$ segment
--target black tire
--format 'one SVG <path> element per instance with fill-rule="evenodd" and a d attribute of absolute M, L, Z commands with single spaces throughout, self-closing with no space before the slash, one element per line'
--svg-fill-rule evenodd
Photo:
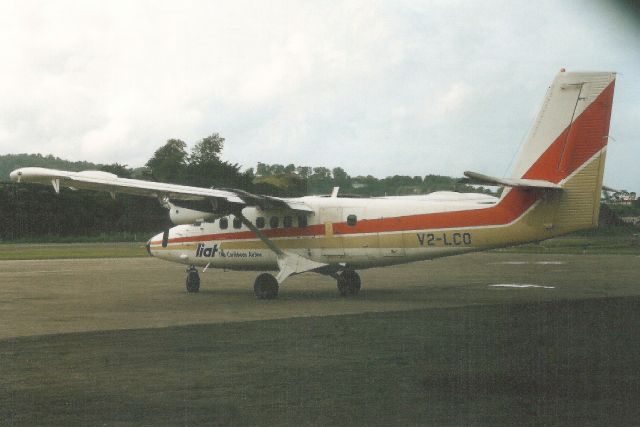
<path fill-rule="evenodd" d="M 273 299 L 277 298 L 279 287 L 278 283 L 275 277 L 268 273 L 261 273 L 256 279 L 254 283 L 254 292 L 257 299 Z"/>
<path fill-rule="evenodd" d="M 200 286 L 200 280 L 198 271 L 194 268 L 187 271 L 186 282 L 186 289 L 188 293 L 198 293 Z"/>
<path fill-rule="evenodd" d="M 337 282 L 337 286 L 341 296 L 349 296 L 358 294 L 358 293 L 361 288 L 361 281 L 360 277 L 357 272 L 351 269 L 345 269 L 338 277 Z"/>

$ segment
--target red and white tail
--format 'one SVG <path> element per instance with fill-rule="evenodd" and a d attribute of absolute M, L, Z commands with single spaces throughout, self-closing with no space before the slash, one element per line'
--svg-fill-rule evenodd
<path fill-rule="evenodd" d="M 562 70 L 555 78 L 548 90 L 542 107 L 515 163 L 511 177 L 518 179 L 544 180 L 560 185 L 564 190 L 557 195 L 554 224 L 565 231 L 594 227 L 597 222 L 606 148 L 611 114 L 615 80 L 615 72 L 566 72 Z"/>
<path fill-rule="evenodd" d="M 615 79 L 615 73 L 607 72 L 568 72 L 560 71 L 547 91 L 544 102 L 512 171 L 512 178 L 537 179 L 560 183 L 583 166 L 595 155 L 606 147 L 611 113 Z"/>

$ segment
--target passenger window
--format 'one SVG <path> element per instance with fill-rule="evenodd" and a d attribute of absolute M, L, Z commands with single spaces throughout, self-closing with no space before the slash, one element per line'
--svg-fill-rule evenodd
<path fill-rule="evenodd" d="M 352 214 L 347 216 L 347 225 L 350 226 L 355 226 L 357 223 L 357 216 Z"/>
<path fill-rule="evenodd" d="M 260 229 L 264 228 L 265 226 L 265 221 L 264 217 L 257 217 L 256 220 L 256 227 Z"/>
<path fill-rule="evenodd" d="M 224 217 L 219 219 L 219 225 L 220 229 L 224 229 L 223 230 L 228 228 L 228 218 Z"/>
<path fill-rule="evenodd" d="M 286 228 L 291 228 L 293 224 L 293 221 L 291 216 L 285 216 L 283 219 L 283 227 Z"/>
<path fill-rule="evenodd" d="M 308 226 L 307 217 L 306 215 L 299 215 L 298 218 L 298 227 L 302 228 Z"/>
<path fill-rule="evenodd" d="M 270 223 L 269 223 L 271 228 L 274 229 L 278 228 L 279 224 L 279 217 L 275 216 L 272 216 L 270 219 Z"/>
<path fill-rule="evenodd" d="M 240 229 L 242 225 L 242 222 L 240 218 L 234 217 L 233 222 L 233 228 L 236 229 Z"/>

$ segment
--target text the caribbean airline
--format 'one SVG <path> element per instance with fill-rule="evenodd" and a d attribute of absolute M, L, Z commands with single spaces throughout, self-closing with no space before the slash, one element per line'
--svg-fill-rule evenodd
<path fill-rule="evenodd" d="M 159 258 L 188 265 L 186 283 L 188 292 L 197 292 L 201 283 L 197 267 L 278 272 L 260 274 L 254 282 L 257 298 L 276 298 L 280 284 L 291 275 L 311 271 L 335 277 L 341 295 L 357 294 L 361 284 L 357 269 L 397 264 L 538 241 L 578 230 L 596 227 L 616 74 L 608 72 L 566 72 L 562 69 L 548 89 L 542 107 L 508 178 L 498 178 L 472 172 L 464 173 L 475 182 L 506 187 L 500 198 L 474 193 L 435 192 L 428 195 L 368 198 L 343 198 L 336 195 L 284 198 L 256 195 L 239 190 L 201 188 L 121 178 L 109 173 L 97 171 L 72 172 L 38 168 L 21 168 L 10 173 L 13 181 L 53 185 L 56 192 L 65 187 L 156 197 L 169 211 L 171 220 L 176 226 L 150 239 L 147 245 L 149 253 Z"/>

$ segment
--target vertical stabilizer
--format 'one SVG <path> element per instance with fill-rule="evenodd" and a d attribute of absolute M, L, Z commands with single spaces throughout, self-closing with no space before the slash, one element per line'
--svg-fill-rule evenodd
<path fill-rule="evenodd" d="M 511 177 L 549 181 L 560 185 L 564 190 L 553 197 L 556 207 L 553 222 L 555 230 L 564 232 L 597 226 L 600 196 L 611 113 L 615 80 L 615 72 L 568 72 L 560 71 L 547 91 L 544 102 L 524 145 L 515 163 Z"/>

